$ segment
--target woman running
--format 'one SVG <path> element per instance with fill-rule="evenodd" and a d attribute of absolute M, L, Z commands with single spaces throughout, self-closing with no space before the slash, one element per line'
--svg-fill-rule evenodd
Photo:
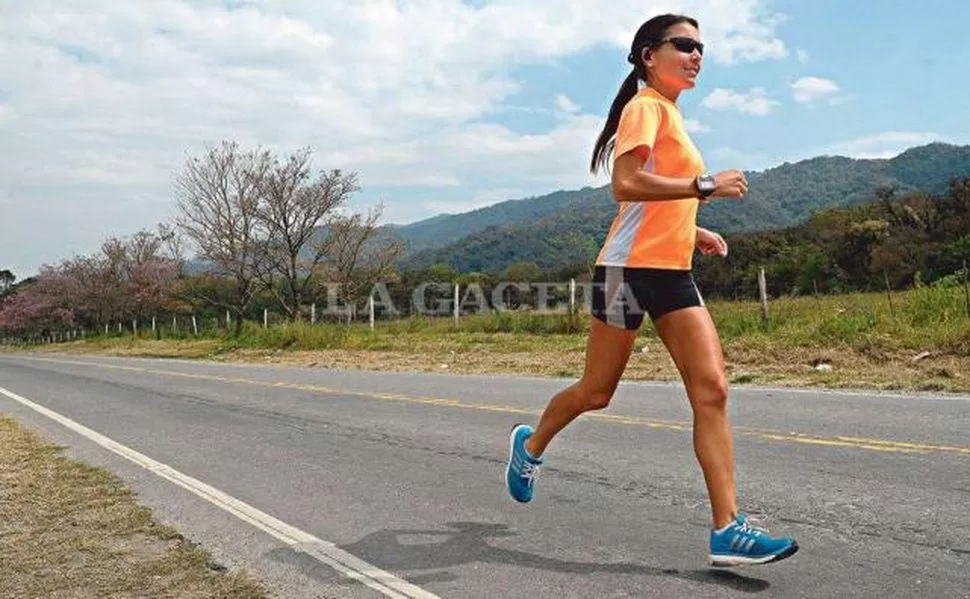
<path fill-rule="evenodd" d="M 607 408 L 626 365 L 646 312 L 681 374 L 693 412 L 694 451 L 703 471 L 714 519 L 710 535 L 710 562 L 716 566 L 769 563 L 793 555 L 799 547 L 793 538 L 775 538 L 752 525 L 736 505 L 732 436 L 727 413 L 727 387 L 722 350 L 715 326 L 690 273 L 695 246 L 702 254 L 727 256 L 727 245 L 720 235 L 696 226 L 697 206 L 715 198 L 741 198 L 747 192 L 747 180 L 739 169 L 706 175 L 704 161 L 688 136 L 677 101 L 681 92 L 694 87 L 701 68 L 704 49 L 696 19 L 668 14 L 650 19 L 637 30 L 627 59 L 633 67 L 612 104 L 606 124 L 595 145 L 590 166 L 593 173 L 607 166 L 612 154 L 611 190 L 620 206 L 596 262 L 593 284 L 591 328 L 587 344 L 585 371 L 580 381 L 553 396 L 535 428 L 522 423 L 512 428 L 506 480 L 509 492 L 519 503 L 532 500 L 536 474 L 546 448 L 555 435 L 583 412 Z"/>

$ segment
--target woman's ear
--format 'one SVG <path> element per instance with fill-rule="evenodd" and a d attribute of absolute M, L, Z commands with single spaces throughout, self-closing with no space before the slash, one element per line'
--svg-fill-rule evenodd
<path fill-rule="evenodd" d="M 644 48 L 641 52 L 641 60 L 648 68 L 652 67 L 651 52 L 650 48 Z"/>

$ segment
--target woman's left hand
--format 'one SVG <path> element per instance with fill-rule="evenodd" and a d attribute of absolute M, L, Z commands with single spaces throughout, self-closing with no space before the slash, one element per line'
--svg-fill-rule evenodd
<path fill-rule="evenodd" d="M 722 257 L 726 257 L 728 253 L 728 245 L 721 235 L 711 231 L 697 227 L 696 246 L 703 255 L 717 255 Z"/>

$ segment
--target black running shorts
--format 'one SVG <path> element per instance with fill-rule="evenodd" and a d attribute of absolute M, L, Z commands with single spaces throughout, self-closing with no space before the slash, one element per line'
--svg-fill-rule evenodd
<path fill-rule="evenodd" d="M 704 302 L 689 271 L 597 265 L 595 269 L 591 295 L 592 315 L 610 326 L 632 330 L 639 329 L 646 313 L 654 321 L 673 311 L 689 307 L 704 306 Z"/>

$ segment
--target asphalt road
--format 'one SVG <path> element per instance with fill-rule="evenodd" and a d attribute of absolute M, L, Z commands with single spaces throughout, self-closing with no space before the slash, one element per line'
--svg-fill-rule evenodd
<path fill-rule="evenodd" d="M 0 410 L 69 448 L 72 456 L 119 474 L 162 521 L 208 548 L 223 565 L 249 568 L 279 597 L 664 597 L 970 597 L 970 397 L 735 388 L 731 397 L 741 505 L 774 533 L 794 534 L 802 547 L 794 557 L 776 564 L 723 571 L 706 566 L 709 505 L 691 447 L 690 412 L 681 386 L 623 383 L 610 409 L 580 418 L 550 445 L 533 504 L 519 505 L 507 498 L 503 482 L 508 430 L 515 421 L 534 422 L 550 396 L 571 381 L 548 379 L 334 371 L 179 361 L 0 354 Z M 103 436 L 100 444 L 36 410 L 45 408 Z M 141 465 L 105 448 L 106 438 L 142 455 Z"/>

